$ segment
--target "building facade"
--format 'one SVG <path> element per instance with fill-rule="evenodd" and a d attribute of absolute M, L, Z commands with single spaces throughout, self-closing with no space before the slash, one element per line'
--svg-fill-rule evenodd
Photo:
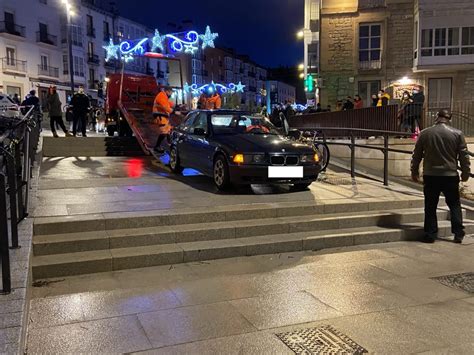
<path fill-rule="evenodd" d="M 359 94 L 368 106 L 371 96 L 381 89 L 388 91 L 397 100 L 405 89 L 409 91 L 415 86 L 422 87 L 425 93 L 428 109 L 452 108 L 460 101 L 473 100 L 474 66 L 474 2 L 470 0 L 454 0 L 449 2 L 440 0 L 324 0 L 320 6 L 319 20 L 321 24 L 319 33 L 321 53 L 319 61 L 320 79 L 317 84 L 320 88 L 320 101 L 324 104 L 333 104 L 349 95 Z"/>
<path fill-rule="evenodd" d="M 267 91 L 269 95 L 268 100 L 269 108 L 277 104 L 285 104 L 289 103 L 291 104 L 295 103 L 296 97 L 296 88 L 293 86 L 280 81 L 270 80 L 267 83 Z"/>
<path fill-rule="evenodd" d="M 12 96 L 16 93 L 22 98 L 31 90 L 35 89 L 44 104 L 49 85 L 55 85 L 58 89 L 61 101 L 65 104 L 70 94 L 70 83 L 68 41 L 68 26 L 70 27 L 72 40 L 72 55 L 75 86 L 83 85 L 88 93 L 95 98 L 99 89 L 108 75 L 121 70 L 121 63 L 116 61 L 105 62 L 105 51 L 102 47 L 112 38 L 115 42 L 125 39 L 136 39 L 152 36 L 152 30 L 143 25 L 117 15 L 113 10 L 97 6 L 94 1 L 70 1 L 74 13 L 68 25 L 65 6 L 58 0 L 3 0 L 0 4 L 0 56 L 1 60 L 0 81 L 0 90 Z M 167 64 L 154 59 L 137 58 L 124 66 L 125 72 L 130 73 L 155 75 L 160 83 L 167 82 Z"/>

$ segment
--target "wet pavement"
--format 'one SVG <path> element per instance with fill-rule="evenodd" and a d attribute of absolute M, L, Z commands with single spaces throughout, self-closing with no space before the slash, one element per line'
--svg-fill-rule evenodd
<path fill-rule="evenodd" d="M 318 353 L 354 352 L 362 348 L 371 353 L 407 354 L 412 353 L 439 353 L 472 354 L 474 347 L 474 296 L 469 290 L 451 286 L 436 277 L 454 275 L 457 283 L 472 284 L 474 240 L 468 237 L 467 243 L 461 246 L 442 241 L 433 245 L 405 242 L 361 246 L 330 250 L 237 258 L 113 272 L 51 280 L 32 288 L 28 326 L 27 350 L 28 354 L 101 353 L 199 354 L 292 354 L 295 347 L 307 347 Z M 219 206 L 245 206 L 249 204 L 290 202 L 345 203 L 379 200 L 391 202 L 422 196 L 418 192 L 396 185 L 385 188 L 380 182 L 361 179 L 353 182 L 346 173 L 330 171 L 306 191 L 293 193 L 284 187 L 256 187 L 239 189 L 230 193 L 217 193 L 210 179 L 188 169 L 182 177 L 171 175 L 166 168 L 147 158 L 48 158 L 43 160 L 35 217 L 66 216 L 157 210 L 202 209 Z"/>
<path fill-rule="evenodd" d="M 251 204 L 287 202 L 339 202 L 343 201 L 354 202 L 375 198 L 390 201 L 413 198 L 413 196 L 421 197 L 420 193 L 397 185 L 385 189 L 380 182 L 363 179 L 351 180 L 349 174 L 330 172 L 323 176 L 306 191 L 292 193 L 288 187 L 254 186 L 250 188 L 240 188 L 227 193 L 218 192 L 210 178 L 200 175 L 195 170 L 186 169 L 183 176 L 177 176 L 151 158 L 128 158 L 106 157 L 73 158 L 44 158 L 42 163 L 38 195 L 38 205 L 35 211 L 35 217 L 45 217 L 105 213 L 159 210 L 170 210 Z"/>
<path fill-rule="evenodd" d="M 471 354 L 474 347 L 474 295 L 467 291 L 447 286 L 434 278 L 439 276 L 472 272 L 474 243 L 460 246 L 445 242 L 428 245 L 406 242 L 328 250 L 321 252 L 304 252 L 230 259 L 150 268 L 59 279 L 42 287 L 33 288 L 29 320 L 28 353 L 123 353 L 144 351 L 153 354 L 290 354 L 292 350 L 275 334 L 331 326 L 347 346 L 360 346 L 371 353 L 401 354 L 416 353 Z M 325 344 L 335 352 L 341 341 Z M 314 346 L 319 346 L 316 338 Z"/>

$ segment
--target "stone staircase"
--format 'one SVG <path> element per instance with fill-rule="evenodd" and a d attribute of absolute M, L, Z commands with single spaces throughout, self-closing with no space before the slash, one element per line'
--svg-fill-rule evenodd
<path fill-rule="evenodd" d="M 116 213 L 79 216 L 36 218 L 34 228 L 32 271 L 34 280 L 66 276 L 224 258 L 320 249 L 405 240 L 416 240 L 422 236 L 423 200 L 414 198 L 413 200 L 360 202 L 354 203 L 343 202 L 326 204 L 296 203 L 261 204 L 220 207 L 198 211 L 160 211 Z M 439 211 L 440 236 L 450 235 L 449 212 L 442 207 Z M 474 233 L 474 221 L 466 221 L 467 233 Z"/>
<path fill-rule="evenodd" d="M 78 137 L 60 137 L 56 138 L 50 137 L 43 137 L 43 157 L 91 157 L 114 156 L 122 156 L 133 157 L 145 155 L 138 142 L 135 137 L 117 137 L 95 136 L 86 138 Z"/>

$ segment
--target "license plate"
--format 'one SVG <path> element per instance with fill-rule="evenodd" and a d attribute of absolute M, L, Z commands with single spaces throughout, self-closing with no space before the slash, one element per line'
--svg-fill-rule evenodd
<path fill-rule="evenodd" d="M 283 167 L 269 166 L 268 169 L 268 178 L 303 178 L 304 174 L 303 168 L 302 166 L 292 167 Z"/>

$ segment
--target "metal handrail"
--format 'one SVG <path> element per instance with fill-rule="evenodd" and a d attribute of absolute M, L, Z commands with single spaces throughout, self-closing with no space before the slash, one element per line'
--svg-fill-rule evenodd
<path fill-rule="evenodd" d="M 0 136 L 0 255 L 2 271 L 2 288 L 0 294 L 7 294 L 11 292 L 11 276 L 9 254 L 9 229 L 11 237 L 11 249 L 20 248 L 18 237 L 18 223 L 28 216 L 28 202 L 31 171 L 34 160 L 34 152 L 39 141 L 40 127 L 39 123 L 41 119 L 34 106 L 27 107 L 23 106 L 22 110 L 28 108 L 28 112 L 20 120 L 4 118 L 10 125 Z M 9 198 L 9 209 L 7 209 L 7 194 Z M 11 223 L 8 229 L 8 219 Z"/>

